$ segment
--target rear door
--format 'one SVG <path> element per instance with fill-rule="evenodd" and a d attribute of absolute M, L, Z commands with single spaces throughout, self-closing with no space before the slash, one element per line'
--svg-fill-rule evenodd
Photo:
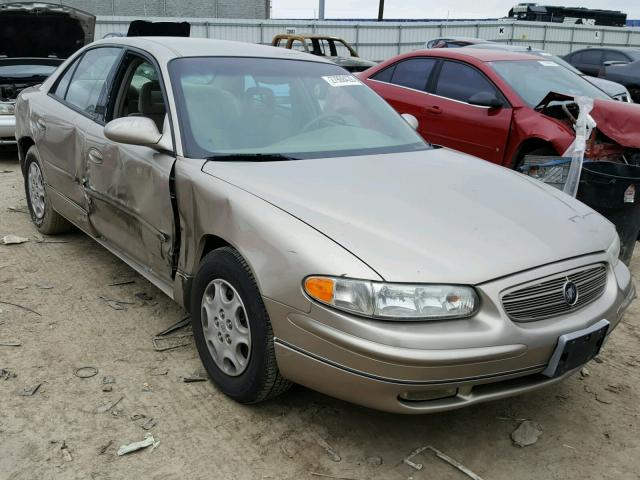
<path fill-rule="evenodd" d="M 437 74 L 429 88 L 432 93 L 424 107 L 425 111 L 424 136 L 432 143 L 441 145 L 497 163 L 502 163 L 511 124 L 512 110 L 494 84 L 480 71 L 467 63 L 445 59 L 440 65 Z M 491 108 L 469 104 L 470 97 L 482 92 L 489 93 L 502 100 L 505 106 L 501 108 Z"/>
<path fill-rule="evenodd" d="M 37 142 L 47 183 L 53 193 L 52 200 L 56 209 L 82 228 L 88 227 L 87 220 L 88 202 L 83 189 L 85 174 L 83 158 L 84 139 L 81 125 L 97 121 L 104 110 L 104 104 L 106 97 L 106 82 L 123 50 L 116 47 L 101 47 L 88 50 L 77 60 L 69 66 L 50 91 L 46 107 L 40 112 L 33 112 L 31 120 L 40 137 Z"/>
<path fill-rule="evenodd" d="M 603 50 L 599 49 L 588 49 L 578 52 L 577 52 L 570 57 L 570 63 L 585 74 L 593 76 L 598 76 L 599 71 L 603 62 Z"/>
<path fill-rule="evenodd" d="M 399 62 L 379 72 L 369 79 L 368 84 L 388 102 L 399 113 L 410 113 L 419 120 L 419 133 L 429 141 L 429 122 L 433 120 L 429 115 L 429 109 L 431 104 L 430 97 L 426 92 L 426 87 L 437 63 L 437 59 L 422 57 L 414 57 Z"/>

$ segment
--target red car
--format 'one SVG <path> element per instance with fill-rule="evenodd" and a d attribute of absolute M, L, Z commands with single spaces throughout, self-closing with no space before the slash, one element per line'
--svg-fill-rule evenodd
<path fill-rule="evenodd" d="M 552 61 L 524 53 L 483 49 L 436 49 L 414 52 L 396 57 L 357 75 L 369 86 L 385 99 L 399 112 L 413 114 L 419 121 L 418 131 L 427 141 L 467 153 L 501 165 L 517 168 L 526 155 L 562 155 L 576 138 L 573 126 L 579 110 L 573 97 L 588 96 L 595 100 L 592 114 L 598 125 L 588 143 L 587 157 L 592 159 L 623 160 L 640 165 L 640 105 L 613 101 L 605 93 L 570 70 Z"/>

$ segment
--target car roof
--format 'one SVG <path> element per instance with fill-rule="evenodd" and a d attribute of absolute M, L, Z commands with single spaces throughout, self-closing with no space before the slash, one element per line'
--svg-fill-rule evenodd
<path fill-rule="evenodd" d="M 324 39 L 339 40 L 343 40 L 339 37 L 331 35 L 315 34 L 309 34 L 301 33 L 299 34 L 279 34 L 274 37 L 281 38 L 295 38 L 318 39 Z"/>
<path fill-rule="evenodd" d="M 490 41 L 476 37 L 453 36 L 443 36 L 441 37 L 437 37 L 429 40 L 429 42 L 431 41 L 437 40 L 464 41 L 471 41 L 479 43 L 485 42 L 490 43 Z"/>
<path fill-rule="evenodd" d="M 295 59 L 333 64 L 332 62 L 321 57 L 294 50 L 242 42 L 201 38 L 185 37 L 116 37 L 99 40 L 90 45 L 121 45 L 135 47 L 147 51 L 160 59 L 167 61 L 173 58 L 184 57 L 213 56 L 227 57 L 231 56 L 246 57 Z"/>
<path fill-rule="evenodd" d="M 597 46 L 586 48 L 575 50 L 570 53 L 575 53 L 580 51 L 599 50 L 609 50 L 625 52 L 630 52 L 637 53 L 640 51 L 640 47 L 626 47 L 608 46 L 602 45 L 604 46 Z"/>
<path fill-rule="evenodd" d="M 429 56 L 456 59 L 463 61 L 471 59 L 482 62 L 486 62 L 516 60 L 539 60 L 539 57 L 526 53 L 507 51 L 509 50 L 487 49 L 476 48 L 470 49 L 465 47 L 457 49 L 437 49 L 419 50 L 413 53 L 417 56 Z"/>

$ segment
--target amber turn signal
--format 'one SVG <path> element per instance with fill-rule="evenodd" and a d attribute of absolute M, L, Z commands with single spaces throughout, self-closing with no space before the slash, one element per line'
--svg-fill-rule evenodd
<path fill-rule="evenodd" d="M 331 303 L 334 295 L 334 286 L 335 282 L 333 279 L 321 277 L 308 277 L 304 282 L 304 287 L 305 291 L 308 295 L 316 300 L 326 303 Z"/>

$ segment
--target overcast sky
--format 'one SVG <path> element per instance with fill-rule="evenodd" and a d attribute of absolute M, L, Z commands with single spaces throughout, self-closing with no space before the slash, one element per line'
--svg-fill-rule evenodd
<path fill-rule="evenodd" d="M 385 18 L 497 18 L 506 16 L 510 8 L 514 5 L 524 0 L 385 0 Z M 325 0 L 325 18 L 377 18 L 378 6 L 378 0 Z M 628 14 L 628 19 L 640 19 L 640 0 L 549 0 L 548 2 L 538 1 L 542 5 L 559 5 L 616 10 L 620 10 Z M 313 18 L 317 13 L 319 0 L 272 0 L 272 18 Z"/>

